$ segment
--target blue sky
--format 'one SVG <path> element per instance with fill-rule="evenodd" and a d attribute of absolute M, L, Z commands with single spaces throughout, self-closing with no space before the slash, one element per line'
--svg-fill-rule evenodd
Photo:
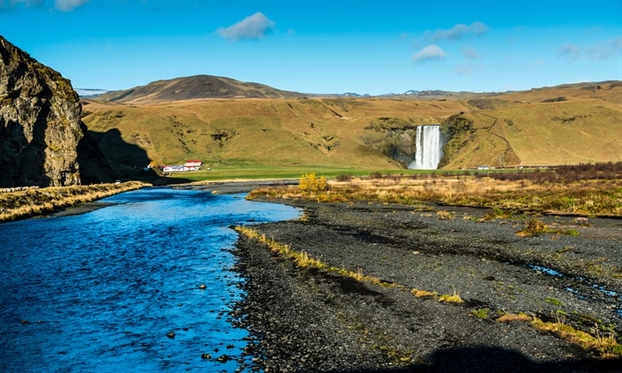
<path fill-rule="evenodd" d="M 586 81 L 622 80 L 622 0 L 463 1 L 385 0 L 250 1 L 80 0 L 0 0 L 0 35 L 71 80 L 74 88 L 126 89 L 158 80 L 201 74 L 223 76 L 243 81 L 263 83 L 280 89 L 309 93 L 339 93 L 380 94 L 429 89 L 483 91 L 519 90 Z"/>

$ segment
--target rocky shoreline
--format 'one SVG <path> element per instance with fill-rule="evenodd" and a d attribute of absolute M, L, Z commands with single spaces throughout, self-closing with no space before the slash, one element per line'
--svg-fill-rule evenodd
<path fill-rule="evenodd" d="M 584 330 L 599 329 L 602 337 L 622 332 L 622 250 L 622 221 L 618 219 L 598 219 L 578 220 L 572 217 L 540 217 L 547 225 L 574 230 L 579 234 L 545 234 L 521 238 L 515 233 L 524 227 L 525 219 L 519 216 L 503 219 L 481 220 L 488 210 L 440 206 L 415 207 L 362 202 L 321 204 L 310 202 L 277 200 L 302 208 L 305 216 L 299 220 L 255 225 L 251 228 L 297 251 L 303 251 L 329 265 L 381 279 L 382 285 L 359 281 L 329 271 L 296 267 L 292 261 L 281 258 L 256 240 L 241 236 L 236 244 L 237 269 L 245 279 L 246 296 L 232 312 L 235 323 L 250 330 L 252 337 L 247 352 L 255 356 L 255 368 L 270 372 L 481 372 L 485 371 L 530 372 L 560 372 L 621 371 L 622 362 L 619 358 L 599 359 L 595 351 L 589 351 L 550 332 L 539 331 L 528 321 L 501 322 L 501 315 L 522 313 L 547 321 L 555 321 Z M 438 296 L 416 297 L 412 288 L 438 294 L 459 295 L 463 303 L 441 302 Z"/>

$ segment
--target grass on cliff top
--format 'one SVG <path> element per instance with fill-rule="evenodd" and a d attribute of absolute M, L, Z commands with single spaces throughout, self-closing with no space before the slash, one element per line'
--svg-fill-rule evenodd
<path fill-rule="evenodd" d="M 622 161 L 614 164 L 566 166 L 546 171 L 505 174 L 459 174 L 439 176 L 435 174 L 395 175 L 373 175 L 369 177 L 339 177 L 329 182 L 325 190 L 311 192 L 296 186 L 264 188 L 251 192 L 247 198 L 252 199 L 259 195 L 264 195 L 271 198 L 302 198 L 322 202 L 375 201 L 411 205 L 432 202 L 454 205 L 484 207 L 509 211 L 524 211 L 593 216 L 622 216 Z"/>
<path fill-rule="evenodd" d="M 105 184 L 83 185 L 60 187 L 34 188 L 19 191 L 9 192 L 0 192 L 0 222 L 11 221 L 22 219 L 34 216 L 47 214 L 59 210 L 78 205 L 82 203 L 93 201 L 127 191 L 138 189 L 150 185 L 140 182 L 131 181 L 119 184 Z"/>

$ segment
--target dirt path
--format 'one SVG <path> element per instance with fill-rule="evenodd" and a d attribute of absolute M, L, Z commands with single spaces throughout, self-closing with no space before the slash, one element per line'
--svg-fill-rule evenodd
<path fill-rule="evenodd" d="M 246 284 L 247 298 L 238 305 L 234 315 L 240 324 L 250 329 L 254 338 L 248 352 L 257 356 L 256 364 L 267 372 L 342 371 L 356 372 L 443 371 L 477 372 L 490 371 L 622 371 L 622 360 L 593 360 L 593 353 L 552 334 L 539 331 L 528 321 L 500 322 L 501 315 L 523 313 L 547 321 L 555 321 L 584 330 L 599 328 L 602 338 L 613 331 L 622 333 L 622 221 L 614 219 L 590 219 L 586 222 L 569 217 L 545 217 L 539 218 L 560 231 L 577 230 L 578 236 L 551 233 L 532 237 L 520 237 L 514 234 L 525 226 L 525 220 L 518 217 L 477 222 L 488 210 L 435 206 L 434 210 L 447 210 L 442 214 L 426 209 L 393 205 L 357 204 L 322 204 L 289 202 L 305 209 L 305 219 L 252 226 L 269 237 L 331 265 L 381 279 L 389 286 L 360 282 L 331 272 L 296 268 L 291 261 L 280 258 L 256 241 L 241 237 L 237 244 L 238 269 L 248 280 Z M 437 297 L 415 297 L 411 289 L 461 296 L 465 303 L 440 302 Z"/>

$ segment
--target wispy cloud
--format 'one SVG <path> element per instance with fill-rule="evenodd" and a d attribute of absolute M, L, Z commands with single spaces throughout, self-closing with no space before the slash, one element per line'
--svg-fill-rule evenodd
<path fill-rule="evenodd" d="M 445 59 L 446 54 L 438 45 L 429 45 L 424 48 L 420 51 L 415 54 L 412 58 L 413 62 L 419 63 L 423 63 L 428 61 Z"/>
<path fill-rule="evenodd" d="M 19 4 L 23 4 L 27 7 L 43 7 L 50 8 L 51 6 L 49 2 L 45 2 L 42 0 L 0 0 L 0 9 L 9 9 L 14 7 Z M 78 7 L 81 6 L 90 1 L 91 0 L 53 0 L 55 10 L 56 9 L 65 12 L 69 12 Z"/>
<path fill-rule="evenodd" d="M 90 0 L 56 0 L 55 3 L 55 8 L 61 11 L 65 12 L 69 12 L 78 7 L 83 5 L 89 1 Z"/>
<path fill-rule="evenodd" d="M 559 50 L 559 55 L 571 61 L 575 61 L 579 58 L 581 54 L 581 50 L 578 46 L 573 44 L 567 43 L 562 46 Z"/>
<path fill-rule="evenodd" d="M 8 9 L 13 7 L 17 5 L 18 4 L 23 4 L 27 7 L 41 6 L 43 4 L 43 0 L 0 0 L 0 9 Z"/>
<path fill-rule="evenodd" d="M 528 65 L 529 68 L 534 69 L 546 64 L 547 62 L 546 60 L 542 59 L 538 59 Z"/>
<path fill-rule="evenodd" d="M 476 59 L 480 58 L 480 56 L 478 52 L 473 48 L 465 48 L 462 50 L 462 54 L 466 57 L 472 59 Z"/>
<path fill-rule="evenodd" d="M 488 31 L 488 27 L 484 23 L 480 22 L 474 22 L 469 25 L 463 24 L 457 24 L 450 29 L 446 30 L 440 29 L 434 32 L 426 31 L 426 36 L 430 37 L 434 41 L 447 40 L 451 40 L 453 41 L 463 39 L 472 36 L 480 36 L 484 34 Z"/>
<path fill-rule="evenodd" d="M 618 37 L 608 41 L 608 42 L 594 46 L 590 48 L 586 51 L 587 55 L 593 60 L 605 60 L 611 58 L 622 58 L 622 37 Z"/>
<path fill-rule="evenodd" d="M 275 23 L 269 19 L 261 12 L 258 12 L 245 18 L 241 21 L 225 28 L 220 28 L 216 31 L 220 36 L 231 41 L 246 40 L 257 40 L 266 36 L 270 31 L 274 29 Z"/>
<path fill-rule="evenodd" d="M 582 48 L 573 44 L 564 44 L 559 50 L 559 55 L 571 61 L 575 61 L 584 55 L 594 61 L 599 61 L 614 58 L 622 58 L 622 37 L 618 37 L 605 42 L 599 43 L 588 48 Z"/>
<path fill-rule="evenodd" d="M 468 64 L 460 64 L 455 67 L 455 70 L 458 75 L 468 75 L 472 73 L 474 69 L 474 68 L 472 65 Z"/>

